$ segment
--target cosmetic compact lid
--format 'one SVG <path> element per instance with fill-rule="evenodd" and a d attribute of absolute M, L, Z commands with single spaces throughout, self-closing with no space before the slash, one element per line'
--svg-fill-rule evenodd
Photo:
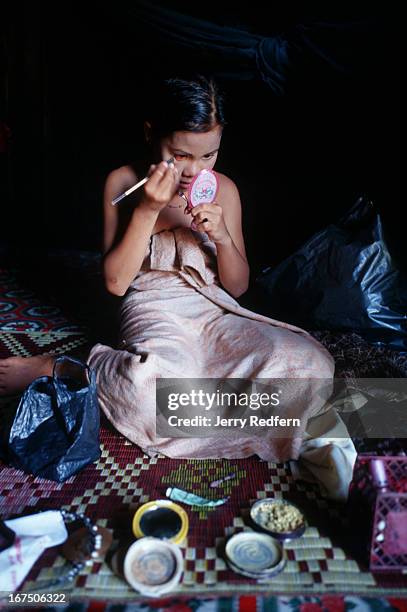
<path fill-rule="evenodd" d="M 251 508 L 250 512 L 250 516 L 255 525 L 268 534 L 277 539 L 281 540 L 298 538 L 304 534 L 306 527 L 306 521 L 304 515 L 296 505 L 283 499 L 269 498 L 264 498 L 254 503 Z"/>
<path fill-rule="evenodd" d="M 183 570 L 183 557 L 180 548 L 175 544 L 166 540 L 150 537 L 143 537 L 132 544 L 126 554 L 124 561 L 124 575 L 129 584 L 136 590 L 142 594 L 147 596 L 156 597 L 171 590 L 179 583 Z"/>
<path fill-rule="evenodd" d="M 139 507 L 134 516 L 132 525 L 134 534 L 138 539 L 147 536 L 168 540 L 174 543 L 178 544 L 182 542 L 188 533 L 189 523 L 188 516 L 185 510 L 180 506 L 170 500 L 164 499 L 147 502 Z"/>
<path fill-rule="evenodd" d="M 214 171 L 204 169 L 195 176 L 188 189 L 188 200 L 193 207 L 204 203 L 211 203 L 215 200 L 218 190 L 219 185 L 218 183 L 218 179 Z"/>

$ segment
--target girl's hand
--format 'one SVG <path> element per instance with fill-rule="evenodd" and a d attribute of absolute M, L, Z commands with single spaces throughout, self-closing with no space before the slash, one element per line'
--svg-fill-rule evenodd
<path fill-rule="evenodd" d="M 177 191 L 179 181 L 178 172 L 173 163 L 168 164 L 164 161 L 157 165 L 151 165 L 148 174 L 149 178 L 144 187 L 144 194 L 139 206 L 144 206 L 156 212 L 160 212 L 164 208 L 165 208 L 174 196 Z"/>
<path fill-rule="evenodd" d="M 195 227 L 199 231 L 207 233 L 210 240 L 216 243 L 226 243 L 230 240 L 230 236 L 224 220 L 222 207 L 215 202 L 208 204 L 201 204 L 192 208 L 191 213 Z"/>

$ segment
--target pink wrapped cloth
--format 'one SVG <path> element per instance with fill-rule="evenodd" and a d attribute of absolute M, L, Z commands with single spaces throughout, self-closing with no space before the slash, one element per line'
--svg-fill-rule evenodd
<path fill-rule="evenodd" d="M 262 459 L 279 462 L 298 458 L 307 420 L 326 410 L 324 397 L 320 394 L 320 379 L 333 379 L 334 362 L 328 352 L 304 330 L 245 309 L 220 286 L 217 276 L 216 247 L 205 234 L 183 227 L 172 230 L 165 230 L 152 236 L 140 271 L 132 283 L 123 301 L 121 315 L 121 332 L 119 349 L 97 344 L 91 351 L 88 363 L 96 371 L 100 405 L 109 419 L 120 432 L 151 456 L 159 453 L 176 458 L 241 458 L 256 454 Z M 304 378 L 300 397 L 289 398 L 295 404 L 301 401 L 304 406 L 301 421 L 304 425 L 301 434 L 292 439 L 274 437 L 271 429 L 269 435 L 221 435 L 199 438 L 160 438 L 156 436 L 155 380 L 159 378 L 240 378 L 251 380 L 258 378 Z"/>

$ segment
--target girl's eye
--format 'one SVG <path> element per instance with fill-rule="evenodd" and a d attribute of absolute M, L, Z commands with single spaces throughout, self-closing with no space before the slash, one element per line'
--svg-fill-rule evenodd
<path fill-rule="evenodd" d="M 176 161 L 180 161 L 188 157 L 186 154 L 184 154 L 174 153 L 173 155 Z M 204 155 L 203 158 L 204 160 L 208 160 L 214 157 L 216 153 L 212 153 L 210 154 Z"/>

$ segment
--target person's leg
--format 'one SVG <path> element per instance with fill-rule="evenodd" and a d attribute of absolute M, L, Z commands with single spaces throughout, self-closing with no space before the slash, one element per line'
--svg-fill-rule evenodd
<path fill-rule="evenodd" d="M 225 373 L 231 377 L 254 378 L 284 378 L 296 380 L 299 396 L 304 390 L 304 398 L 308 397 L 308 381 L 310 386 L 315 382 L 316 397 L 320 396 L 320 403 L 316 402 L 313 410 L 309 413 L 306 399 L 302 407 L 309 417 L 297 460 L 290 463 L 294 478 L 318 482 L 324 495 L 342 501 L 346 500 L 356 458 L 356 451 L 345 425 L 329 401 L 330 383 L 334 373 L 334 363 L 332 358 L 323 346 L 310 337 L 265 324 L 249 320 L 230 314 L 226 314 L 213 321 L 208 327 L 208 340 L 212 341 L 210 356 L 211 375 L 220 377 Z"/>
<path fill-rule="evenodd" d="M 51 376 L 56 355 L 46 354 L 31 357 L 11 357 L 0 360 L 0 396 L 15 395 L 23 392 L 30 383 L 38 377 L 43 376 Z"/>
<path fill-rule="evenodd" d="M 187 333 L 185 326 L 172 321 L 162 312 L 158 320 L 151 316 L 145 323 L 145 329 L 139 328 L 133 338 L 134 328 L 128 331 L 126 339 L 122 338 L 119 350 L 99 343 L 92 347 L 87 363 L 96 373 L 98 399 L 100 407 L 114 427 L 131 441 L 139 446 L 147 453 L 156 452 L 157 446 L 166 448 L 166 440 L 156 437 L 156 379 L 174 379 L 200 376 L 200 365 L 198 357 L 198 348 L 199 340 Z"/>
<path fill-rule="evenodd" d="M 220 313 L 220 315 L 208 323 L 203 332 L 205 338 L 206 364 L 207 376 L 220 377 L 224 376 L 249 379 L 260 378 L 314 378 L 331 380 L 334 372 L 334 362 L 328 351 L 310 335 L 293 332 L 284 328 L 253 320 L 230 313 Z"/>
<path fill-rule="evenodd" d="M 21 393 L 37 378 L 41 376 L 51 376 L 56 358 L 61 355 L 47 353 L 45 354 L 29 357 L 23 357 L 15 356 L 3 359 L 0 359 L 0 396 L 16 395 Z M 76 365 L 66 360 L 59 367 L 58 371 L 59 375 L 70 376 L 77 378 L 85 375 Z M 89 351 L 89 347 L 86 345 L 71 350 L 66 356 L 71 357 L 86 363 Z"/>

